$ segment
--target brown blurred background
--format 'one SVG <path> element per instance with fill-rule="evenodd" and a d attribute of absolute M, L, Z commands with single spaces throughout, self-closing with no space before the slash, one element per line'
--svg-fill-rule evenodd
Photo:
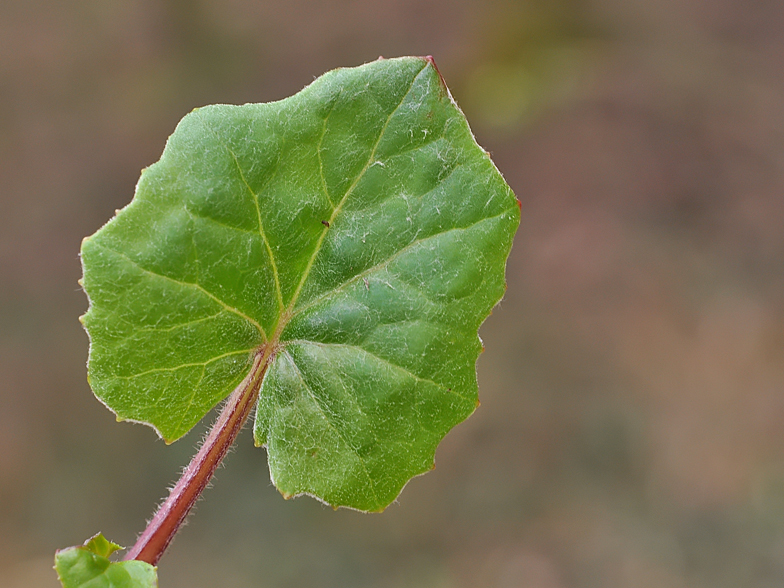
<path fill-rule="evenodd" d="M 608 588 L 769 587 L 784 585 L 784 4 L 778 0 L 615 0 L 291 1 L 86 0 L 74 2 L 13 0 L 0 3 L 0 587 L 54 587 L 52 552 L 100 532 L 129 546 L 199 440 L 199 431 L 168 448 L 148 428 L 120 423 L 91 396 L 85 377 L 87 339 L 76 319 L 87 307 L 79 286 L 79 242 L 130 200 L 140 169 L 155 161 L 178 120 L 197 105 L 260 102 L 287 97 L 328 69 L 404 54 L 432 54 L 477 134 L 522 202 L 523 221 L 508 265 L 508 295 L 481 331 L 487 350 L 478 363 L 482 408 L 444 440 L 435 472 L 414 480 L 383 516 L 333 511 L 308 498 L 286 503 L 269 483 L 265 451 L 254 449 L 248 431 L 164 560 L 160 572 L 162 587 Z"/>

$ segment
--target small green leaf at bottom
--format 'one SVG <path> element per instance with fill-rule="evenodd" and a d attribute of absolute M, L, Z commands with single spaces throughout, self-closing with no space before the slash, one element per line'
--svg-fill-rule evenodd
<path fill-rule="evenodd" d="M 107 540 L 100 532 L 80 546 L 58 550 L 55 556 L 55 569 L 64 588 L 158 588 L 156 568 L 148 563 L 137 561 L 112 562 L 107 557 L 122 547 Z"/>

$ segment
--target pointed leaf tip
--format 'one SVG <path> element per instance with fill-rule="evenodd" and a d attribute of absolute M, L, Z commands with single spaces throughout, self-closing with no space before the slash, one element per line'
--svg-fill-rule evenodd
<path fill-rule="evenodd" d="M 433 56 L 432 55 L 428 55 L 422 58 L 431 65 L 438 75 L 438 77 L 443 91 L 448 93 L 448 89 L 445 81 L 437 65 Z M 481 150 L 484 151 L 484 149 Z"/>

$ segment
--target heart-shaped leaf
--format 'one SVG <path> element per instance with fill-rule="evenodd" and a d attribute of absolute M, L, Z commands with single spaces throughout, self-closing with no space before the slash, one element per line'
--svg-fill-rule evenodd
<path fill-rule="evenodd" d="M 185 116 L 169 140 L 160 161 L 143 171 L 132 203 L 82 245 L 83 285 L 92 303 L 83 321 L 91 339 L 89 378 L 95 394 L 121 419 L 149 423 L 167 442 L 179 439 L 247 375 L 256 356 L 266 350 L 271 362 L 261 387 L 254 430 L 257 445 L 267 445 L 272 480 L 285 496 L 308 493 L 334 505 L 374 511 L 385 509 L 411 477 L 432 468 L 436 446 L 447 432 L 473 412 L 478 402 L 475 363 L 482 347 L 476 331 L 505 291 L 504 267 L 519 220 L 519 204 L 486 153 L 477 144 L 430 58 L 400 58 L 329 72 L 296 95 L 276 103 L 205 107 Z"/>
<path fill-rule="evenodd" d="M 156 568 L 147 563 L 138 561 L 111 562 L 107 557 L 122 547 L 107 540 L 100 533 L 87 541 L 83 546 L 73 547 L 57 551 L 55 558 L 55 569 L 64 588 L 154 588 L 158 586 Z"/>

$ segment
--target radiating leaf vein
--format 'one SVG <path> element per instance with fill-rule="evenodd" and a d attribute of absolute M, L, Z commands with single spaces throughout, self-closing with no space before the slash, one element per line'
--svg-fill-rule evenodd
<path fill-rule="evenodd" d="M 426 236 L 412 241 L 385 259 L 355 275 L 337 286 L 323 293 L 295 310 L 291 314 L 292 318 L 297 315 L 338 293 L 357 281 L 374 273 L 384 268 L 408 251 L 418 245 L 427 241 L 447 234 L 453 232 L 470 230 L 483 223 L 499 219 L 514 209 L 510 208 L 496 215 L 482 219 L 464 227 L 455 227 Z"/>
<path fill-rule="evenodd" d="M 257 321 L 233 307 L 232 307 L 197 283 L 185 282 L 153 271 L 142 266 L 138 261 L 134 260 L 126 255 L 102 244 L 96 244 L 99 248 L 112 253 L 125 260 L 136 267 L 143 272 L 155 277 L 166 280 L 179 285 L 196 289 L 220 305 L 228 311 L 233 313 L 247 321 L 257 329 L 265 342 L 268 340 L 264 329 Z"/>
<path fill-rule="evenodd" d="M 442 390 L 456 396 L 465 402 L 466 398 L 450 388 L 445 386 L 430 379 L 424 378 L 412 372 L 408 369 L 376 354 L 358 345 L 343 343 L 326 343 L 302 339 L 294 339 L 286 342 L 289 343 L 299 343 L 305 345 L 312 345 L 324 348 L 343 348 L 356 350 L 369 357 L 394 369 L 419 382 L 430 384 L 437 387 Z"/>
<path fill-rule="evenodd" d="M 257 351 L 256 347 L 247 349 L 229 352 L 216 356 L 204 362 L 185 363 L 175 366 L 155 368 L 127 376 L 111 375 L 106 376 L 114 379 L 129 380 L 155 373 L 171 372 L 190 367 L 205 367 L 205 366 L 230 356 L 239 355 L 243 354 L 248 355 L 252 352 Z"/>
<path fill-rule="evenodd" d="M 322 406 L 317 396 L 310 386 L 306 382 L 300 369 L 290 354 L 285 353 L 296 370 L 299 378 L 303 386 L 312 399 L 315 405 L 321 414 L 324 420 L 336 433 L 343 441 L 347 447 L 357 458 L 362 467 L 367 478 L 369 487 L 373 495 L 375 501 L 378 502 L 378 498 L 375 490 L 373 478 L 371 477 L 365 461 L 358 451 L 348 440 L 339 428 L 332 422 L 324 408 Z"/>
<path fill-rule="evenodd" d="M 201 116 L 199 119 L 207 130 L 211 132 L 219 144 L 226 149 L 231 156 L 233 160 L 241 180 L 251 196 L 255 205 L 257 216 L 258 232 L 264 244 L 270 259 L 276 289 L 276 293 L 279 309 L 283 309 L 282 293 L 279 278 L 277 264 L 268 239 L 263 228 L 262 218 L 259 201 L 259 195 L 253 191 L 247 180 L 236 155 L 230 146 L 221 140 L 220 136 L 215 129 L 204 120 Z"/>
<path fill-rule="evenodd" d="M 173 324 L 168 327 L 161 327 L 154 325 L 146 327 L 132 327 L 132 329 L 127 335 L 118 338 L 113 341 L 117 344 L 121 343 L 138 335 L 144 333 L 156 333 L 154 334 L 170 332 L 205 322 L 218 317 L 225 312 L 227 312 L 224 309 L 215 314 L 203 317 L 182 323 Z"/>

